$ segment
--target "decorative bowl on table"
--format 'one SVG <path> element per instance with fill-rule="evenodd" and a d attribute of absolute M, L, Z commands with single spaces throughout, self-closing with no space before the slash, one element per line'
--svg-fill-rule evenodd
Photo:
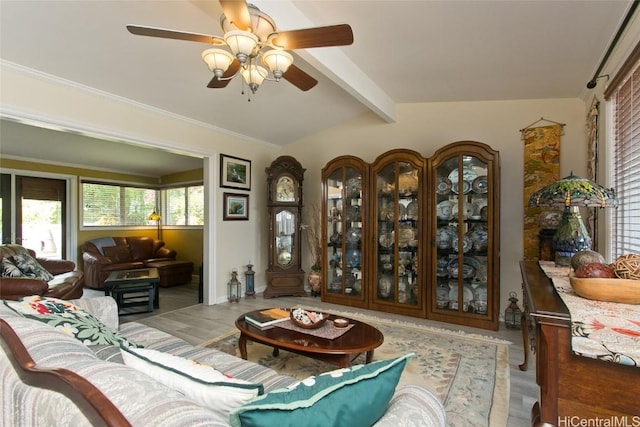
<path fill-rule="evenodd" d="M 346 319 L 342 318 L 338 318 L 334 320 L 334 326 L 338 328 L 344 328 L 348 326 L 349 326 L 349 321 Z"/>
<path fill-rule="evenodd" d="M 640 304 L 640 280 L 609 278 L 576 278 L 572 272 L 569 276 L 570 282 L 576 294 L 584 298 L 594 300 L 628 304 Z"/>
<path fill-rule="evenodd" d="M 324 324 L 329 317 L 328 313 L 324 313 L 309 311 L 305 310 L 301 308 L 298 308 L 291 311 L 290 318 L 295 325 L 305 329 L 314 329 L 318 328 Z"/>

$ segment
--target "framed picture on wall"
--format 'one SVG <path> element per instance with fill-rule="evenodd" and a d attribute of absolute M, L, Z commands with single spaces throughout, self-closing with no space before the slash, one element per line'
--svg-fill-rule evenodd
<path fill-rule="evenodd" d="M 220 187 L 233 188 L 247 190 L 251 190 L 251 161 L 222 154 L 220 156 Z"/>
<path fill-rule="evenodd" d="M 224 200 L 223 204 L 224 208 L 223 220 L 249 220 L 249 195 L 247 194 L 223 193 Z"/>

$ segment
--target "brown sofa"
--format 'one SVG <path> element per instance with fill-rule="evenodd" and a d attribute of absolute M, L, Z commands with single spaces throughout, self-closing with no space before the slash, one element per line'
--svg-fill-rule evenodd
<path fill-rule="evenodd" d="M 16 300 L 24 296 L 36 295 L 66 299 L 76 299 L 81 297 L 83 293 L 83 282 L 84 275 L 82 271 L 75 270 L 75 263 L 67 260 L 38 258 L 36 257 L 35 252 L 20 245 L 0 245 L 0 261 L 6 257 L 11 257 L 15 255 L 28 253 L 41 265 L 54 276 L 54 279 L 48 282 L 37 279 L 22 277 L 0 277 L 0 297 L 3 299 Z"/>
<path fill-rule="evenodd" d="M 114 271 L 145 268 L 158 268 L 160 279 L 159 286 L 166 287 L 178 285 L 190 282 L 194 264 L 190 261 L 176 260 L 176 251 L 165 247 L 164 241 L 142 236 L 132 236 L 130 237 L 105 237 L 85 242 L 82 246 L 85 278 L 85 286 L 95 289 L 104 289 L 104 281 Z"/>

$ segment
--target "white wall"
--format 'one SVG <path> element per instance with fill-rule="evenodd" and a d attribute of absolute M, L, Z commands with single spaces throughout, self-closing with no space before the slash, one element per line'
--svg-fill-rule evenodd
<path fill-rule="evenodd" d="M 133 103 L 42 76 L 21 72 L 2 65 L 1 107 L 4 115 L 40 120 L 69 128 L 152 146 L 175 149 L 210 157 L 207 174 L 214 181 L 209 192 L 212 224 L 204 241 L 209 244 L 208 258 L 214 272 L 210 296 L 212 302 L 224 300 L 231 269 L 236 267 L 241 273 L 250 259 L 255 266 L 257 291 L 263 287 L 267 244 L 266 191 L 263 171 L 277 155 L 288 154 L 297 158 L 307 170 L 305 174 L 305 204 L 319 199 L 321 191 L 320 170 L 330 159 L 343 154 L 355 155 L 370 163 L 380 154 L 392 148 L 410 148 L 429 158 L 438 148 L 452 142 L 462 140 L 474 140 L 486 143 L 500 152 L 502 169 L 501 185 L 501 311 L 506 307 L 510 290 L 521 295 L 518 262 L 522 255 L 523 177 L 523 145 L 519 130 L 543 117 L 566 124 L 561 147 L 561 176 L 568 175 L 571 170 L 580 176 L 586 172 L 586 147 L 585 120 L 587 107 L 581 99 L 558 99 L 413 104 L 398 104 L 398 121 L 389 125 L 370 113 L 289 145 L 284 150 L 243 140 L 210 127 L 143 108 Z M 251 160 L 253 173 L 249 221 L 222 222 L 222 189 L 217 185 L 219 152 Z"/>
<path fill-rule="evenodd" d="M 538 120 L 542 117 L 566 124 L 561 142 L 561 177 L 568 175 L 572 170 L 578 175 L 584 175 L 586 168 L 585 104 L 580 99 L 548 99 L 503 101 L 412 104 L 398 105 L 398 123 L 386 124 L 372 115 L 356 119 L 297 142 L 286 147 L 287 154 L 296 157 L 306 169 L 304 187 L 304 201 L 306 205 L 321 198 L 321 170 L 330 159 L 343 154 L 355 155 L 368 162 L 373 162 L 377 156 L 390 149 L 401 148 L 413 149 L 428 158 L 439 148 L 449 143 L 461 140 L 473 140 L 486 143 L 501 154 L 501 312 L 508 306 L 508 293 L 516 290 L 522 303 L 519 263 L 523 253 L 522 242 L 523 214 L 523 143 L 519 130 Z"/>
<path fill-rule="evenodd" d="M 119 98 L 49 76 L 31 73 L 0 63 L 1 86 L 0 95 L 0 108 L 3 116 L 15 119 L 27 119 L 106 138 L 201 155 L 205 160 L 205 175 L 211 179 L 206 183 L 209 211 L 205 240 L 205 265 L 211 266 L 208 282 L 209 292 L 204 297 L 212 303 L 226 300 L 226 285 L 231 277 L 231 270 L 236 267 L 241 274 L 250 260 L 254 263 L 256 290 L 264 286 L 264 272 L 267 267 L 267 257 L 265 236 L 267 228 L 265 209 L 266 202 L 265 169 L 278 154 L 279 148 L 244 140 L 207 125 L 143 107 L 125 99 Z M 223 192 L 247 193 L 240 190 L 219 188 L 219 152 L 252 161 L 252 187 L 250 193 L 250 204 L 249 221 L 222 221 Z M 244 284 L 244 274 L 240 276 Z"/>

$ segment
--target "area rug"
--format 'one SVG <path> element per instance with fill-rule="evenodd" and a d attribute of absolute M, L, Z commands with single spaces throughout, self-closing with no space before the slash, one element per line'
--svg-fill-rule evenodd
<path fill-rule="evenodd" d="M 418 356 L 408 363 L 401 377 L 400 384 L 418 384 L 432 391 L 444 404 L 447 415 L 447 425 L 456 427 L 479 426 L 506 426 L 509 409 L 509 381 L 508 342 L 485 336 L 419 325 L 413 323 L 382 319 L 366 315 L 332 312 L 336 314 L 364 321 L 379 329 L 384 335 L 384 344 L 375 350 L 374 360 L 386 359 L 413 352 Z M 271 347 L 248 341 L 247 346 L 248 359 L 271 368 L 280 373 L 301 379 L 337 368 L 333 365 L 281 350 L 278 356 L 273 356 Z M 239 331 L 230 332 L 200 345 L 217 349 L 239 357 L 238 341 Z M 362 355 L 355 360 L 354 364 L 365 362 Z"/>

